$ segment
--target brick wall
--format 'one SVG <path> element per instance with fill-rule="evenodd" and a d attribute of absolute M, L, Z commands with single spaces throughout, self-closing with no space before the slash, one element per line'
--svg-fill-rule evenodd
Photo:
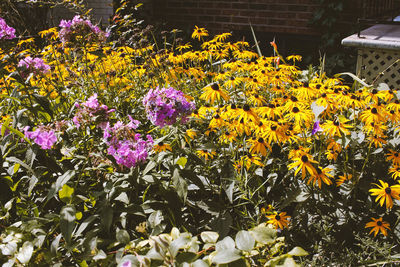
<path fill-rule="evenodd" d="M 155 10 L 155 15 L 172 25 L 183 26 L 190 24 L 195 24 L 206 28 L 214 32 L 223 32 L 235 30 L 249 30 L 249 23 L 251 23 L 255 31 L 260 32 L 266 32 L 285 33 L 314 35 L 319 33 L 307 24 L 313 15 L 313 12 L 317 6 L 314 0 L 211 0 L 153 0 L 157 2 Z"/>

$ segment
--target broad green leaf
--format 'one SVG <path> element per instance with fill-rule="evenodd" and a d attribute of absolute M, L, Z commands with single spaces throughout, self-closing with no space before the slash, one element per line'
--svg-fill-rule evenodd
<path fill-rule="evenodd" d="M 277 235 L 277 231 L 264 225 L 260 225 L 256 227 L 255 227 L 250 230 L 250 232 L 253 236 L 257 242 L 264 244 L 269 244 L 275 241 Z"/>
<path fill-rule="evenodd" d="M 75 226 L 75 222 L 76 216 L 75 217 L 76 211 L 75 206 L 71 205 L 67 205 L 63 207 L 62 208 L 60 214 L 60 228 L 64 238 L 68 245 L 71 241 L 73 231 Z"/>
<path fill-rule="evenodd" d="M 255 242 L 255 238 L 247 231 L 241 230 L 236 235 L 235 241 L 236 243 L 236 247 L 241 250 L 248 251 L 252 250 L 254 247 Z"/>
<path fill-rule="evenodd" d="M 232 249 L 233 248 L 230 249 L 218 250 L 212 259 L 212 262 L 216 264 L 226 264 L 237 260 L 241 258 L 240 251 L 234 248 Z"/>
<path fill-rule="evenodd" d="M 103 229 L 107 232 L 109 232 L 112 223 L 113 217 L 113 208 L 109 206 L 104 206 L 102 210 L 100 215 L 101 217 L 101 225 Z"/>
<path fill-rule="evenodd" d="M 130 241 L 130 237 L 128 231 L 127 231 L 123 229 L 119 230 L 116 234 L 116 240 L 121 243 L 124 244 L 128 244 Z"/>
<path fill-rule="evenodd" d="M 292 256 L 306 256 L 308 255 L 308 251 L 307 253 L 303 248 L 299 247 L 294 247 L 296 248 L 293 248 L 290 252 L 286 253 Z"/>
<path fill-rule="evenodd" d="M 144 170 L 142 174 L 143 176 L 145 175 L 157 166 L 156 162 L 153 161 L 149 161 Z"/>
<path fill-rule="evenodd" d="M 204 261 L 200 259 L 197 260 L 193 263 L 192 264 L 193 267 L 209 267 L 209 265 Z"/>
<path fill-rule="evenodd" d="M 174 186 L 176 191 L 180 198 L 182 198 L 184 202 L 186 201 L 187 193 L 188 186 L 184 178 L 181 177 L 178 169 L 175 169 L 173 173 L 172 180 Z"/>
<path fill-rule="evenodd" d="M 198 257 L 199 256 L 195 253 L 191 252 L 179 252 L 176 257 L 176 261 L 179 263 L 185 263 L 183 262 L 190 263 Z M 194 265 L 189 265 L 192 266 Z"/>
<path fill-rule="evenodd" d="M 204 243 L 216 243 L 219 237 L 219 234 L 216 232 L 209 231 L 205 231 L 201 233 L 201 237 Z"/>
<path fill-rule="evenodd" d="M 70 200 L 74 192 L 74 188 L 71 187 L 66 184 L 64 184 L 59 192 L 59 196 L 62 201 L 66 203 L 68 203 Z"/>
<path fill-rule="evenodd" d="M 55 256 L 57 253 L 59 245 L 60 240 L 62 236 L 62 234 L 59 234 L 52 242 L 50 248 L 50 252 Z"/>
<path fill-rule="evenodd" d="M 183 169 L 184 168 L 188 160 L 186 160 L 188 159 L 184 157 L 180 157 L 177 161 L 176 164 L 180 165 Z"/>
<path fill-rule="evenodd" d="M 278 265 L 278 266 L 285 267 L 296 267 L 301 266 L 297 264 L 292 257 L 287 257 L 282 265 Z"/>

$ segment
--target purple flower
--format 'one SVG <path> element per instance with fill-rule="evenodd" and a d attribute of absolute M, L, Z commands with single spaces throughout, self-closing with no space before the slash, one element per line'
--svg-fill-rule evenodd
<path fill-rule="evenodd" d="M 317 132 L 322 130 L 322 128 L 320 126 L 320 122 L 318 121 L 316 121 L 313 126 L 312 135 L 315 135 Z"/>
<path fill-rule="evenodd" d="M 50 66 L 44 63 L 44 61 L 40 58 L 33 58 L 29 56 L 24 59 L 21 59 L 18 64 L 18 67 L 22 68 L 25 71 L 23 72 L 38 74 L 42 73 L 45 74 L 49 72 L 50 70 Z"/>
<path fill-rule="evenodd" d="M 27 138 L 31 139 L 43 149 L 51 149 L 52 146 L 57 142 L 57 138 L 54 131 L 48 127 L 44 126 L 40 126 L 34 131 L 28 131 L 30 127 L 26 126 L 24 129 L 24 133 Z"/>
<path fill-rule="evenodd" d="M 15 34 L 15 29 L 7 25 L 4 19 L 0 17 L 0 40 L 5 39 L 12 39 L 16 37 Z"/>
<path fill-rule="evenodd" d="M 59 36 L 63 44 L 71 42 L 72 43 L 78 40 L 101 42 L 105 41 L 109 34 L 101 30 L 98 26 L 94 25 L 88 20 L 84 20 L 78 15 L 71 20 L 65 21 L 67 20 L 61 20 L 60 25 L 61 30 L 59 32 Z"/>
<path fill-rule="evenodd" d="M 111 127 L 108 122 L 104 130 L 103 138 L 104 138 L 108 147 L 107 151 L 109 155 L 113 156 L 118 164 L 125 166 L 129 168 L 136 166 L 137 164 L 146 160 L 149 152 L 153 146 L 153 140 L 150 135 L 147 135 L 147 140 L 142 139 L 141 135 L 132 131 L 137 127 L 138 123 L 130 118 L 131 121 L 127 124 L 123 124 L 120 120 Z"/>
<path fill-rule="evenodd" d="M 85 125 L 92 123 L 97 124 L 103 131 L 106 126 L 107 121 L 109 117 L 109 113 L 116 111 L 114 109 L 110 109 L 110 111 L 106 105 L 100 105 L 97 98 L 97 94 L 92 95 L 87 101 L 81 104 L 76 103 L 75 106 L 78 109 L 73 119 L 74 124 L 79 128 L 82 124 Z"/>
<path fill-rule="evenodd" d="M 121 266 L 124 267 L 131 267 L 132 265 L 131 261 L 130 260 L 126 260 L 128 261 L 123 262 Z"/>
<path fill-rule="evenodd" d="M 143 101 L 147 114 L 148 119 L 156 126 L 164 127 L 166 125 L 171 125 L 175 123 L 180 119 L 183 124 L 187 121 L 187 117 L 192 113 L 195 108 L 194 103 L 187 100 L 184 93 L 171 87 L 169 88 L 163 88 L 151 89 L 144 98 Z"/>

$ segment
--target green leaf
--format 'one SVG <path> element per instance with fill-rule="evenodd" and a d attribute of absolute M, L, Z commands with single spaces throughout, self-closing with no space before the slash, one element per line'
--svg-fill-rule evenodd
<path fill-rule="evenodd" d="M 216 251 L 233 250 L 235 247 L 235 242 L 229 235 L 222 240 L 217 243 L 216 244 Z"/>
<path fill-rule="evenodd" d="M 101 225 L 103 229 L 107 232 L 109 232 L 112 223 L 113 217 L 113 208 L 109 206 L 104 206 L 101 212 Z"/>
<path fill-rule="evenodd" d="M 286 253 L 292 256 L 306 256 L 308 255 L 308 251 L 307 253 L 303 248 L 299 247 L 294 247 L 296 248 L 293 248 L 290 252 Z"/>
<path fill-rule="evenodd" d="M 59 245 L 60 240 L 62 236 L 62 234 L 59 234 L 52 242 L 50 247 L 50 251 L 54 256 L 58 254 L 57 253 Z"/>
<path fill-rule="evenodd" d="M 74 188 L 71 187 L 66 184 L 64 184 L 61 190 L 58 192 L 59 194 L 60 199 L 64 202 L 67 203 L 69 202 L 74 192 Z"/>
<path fill-rule="evenodd" d="M 340 76 L 347 75 L 354 79 L 356 81 L 363 85 L 363 86 L 368 87 L 372 87 L 372 85 L 369 85 L 367 84 L 355 75 L 353 73 L 347 72 L 343 72 L 345 73 L 339 73 L 334 75 L 335 79 L 336 78 Z"/>
<path fill-rule="evenodd" d="M 239 250 L 232 248 L 234 249 L 227 249 L 216 251 L 216 253 L 214 257 L 212 258 L 212 262 L 216 264 L 226 264 L 237 260 L 241 258 L 241 256 Z"/>
<path fill-rule="evenodd" d="M 74 228 L 75 227 L 76 211 L 75 207 L 72 205 L 67 205 L 63 207 L 62 208 L 60 212 L 60 226 L 61 232 L 64 238 L 68 245 L 71 241 L 71 239 Z"/>
<path fill-rule="evenodd" d="M 262 225 L 258 225 L 260 226 L 255 227 L 250 230 L 250 232 L 253 236 L 257 242 L 264 244 L 269 244 L 274 242 L 276 238 L 277 234 L 277 232 L 275 229 L 267 227 L 268 226 Z"/>
<path fill-rule="evenodd" d="M 190 252 L 180 252 L 176 257 L 176 261 L 179 263 L 183 263 L 185 262 L 190 263 L 198 257 L 196 253 Z M 193 264 L 192 266 L 194 266 Z"/>
<path fill-rule="evenodd" d="M 156 167 L 157 164 L 155 164 L 157 163 L 153 161 L 149 161 L 144 170 L 142 174 L 143 176 L 145 175 L 149 172 Z"/>
<path fill-rule="evenodd" d="M 187 190 L 188 186 L 185 180 L 180 176 L 179 171 L 178 169 L 175 169 L 173 173 L 172 180 L 174 186 L 177 193 L 179 197 L 183 199 L 184 203 L 186 200 L 187 194 Z"/>
<path fill-rule="evenodd" d="M 124 244 L 128 244 L 130 241 L 130 237 L 128 231 L 127 231 L 123 229 L 119 230 L 116 234 L 116 240 L 121 243 Z"/>
<path fill-rule="evenodd" d="M 247 231 L 241 230 L 236 235 L 235 241 L 236 243 L 236 247 L 241 250 L 248 251 L 252 250 L 254 247 L 255 242 L 255 238 Z"/>
<path fill-rule="evenodd" d="M 278 265 L 278 266 L 285 267 L 295 267 L 299 266 L 298 263 L 297 265 L 293 258 L 289 257 L 287 257 L 282 265 Z"/>
<path fill-rule="evenodd" d="M 181 157 L 177 160 L 176 164 L 180 165 L 183 169 L 184 168 L 187 162 L 188 161 L 186 157 Z"/>

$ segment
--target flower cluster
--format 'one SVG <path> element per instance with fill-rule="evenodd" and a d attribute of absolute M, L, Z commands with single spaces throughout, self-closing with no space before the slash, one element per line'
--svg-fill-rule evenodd
<path fill-rule="evenodd" d="M 52 146 L 57 142 L 57 138 L 54 130 L 47 126 L 41 126 L 38 127 L 35 131 L 28 131 L 30 127 L 26 126 L 24 129 L 24 133 L 27 138 L 31 139 L 43 149 L 51 149 Z"/>
<path fill-rule="evenodd" d="M 134 120 L 129 116 L 130 121 L 127 125 L 119 121 L 111 128 L 108 122 L 104 132 L 104 138 L 108 146 L 109 146 L 107 151 L 109 155 L 113 156 L 118 164 L 125 166 L 129 168 L 136 166 L 137 163 L 145 161 L 147 159 L 148 153 L 153 147 L 153 140 L 151 136 L 147 134 L 147 140 L 142 139 L 140 134 L 135 133 L 134 129 L 138 128 L 139 121 Z"/>
<path fill-rule="evenodd" d="M 110 109 L 110 111 L 106 105 L 100 105 L 97 98 L 97 94 L 92 95 L 87 101 L 81 104 L 76 103 L 75 105 L 78 109 L 73 119 L 74 124 L 79 128 L 81 125 L 85 125 L 91 122 L 98 124 L 100 128 L 104 129 L 110 113 L 115 111 L 114 109 Z"/>
<path fill-rule="evenodd" d="M 26 73 L 34 73 L 35 75 L 38 74 L 42 73 L 45 74 L 49 72 L 50 70 L 50 66 L 44 63 L 43 59 L 39 58 L 33 58 L 29 56 L 28 56 L 25 58 L 20 60 L 18 64 L 18 67 L 22 68 Z"/>
<path fill-rule="evenodd" d="M 5 39 L 12 39 L 16 37 L 15 34 L 15 29 L 7 25 L 4 19 L 0 17 L 0 40 Z"/>
<path fill-rule="evenodd" d="M 64 43 L 73 43 L 76 41 L 80 41 L 84 40 L 90 42 L 104 42 L 108 36 L 108 33 L 104 32 L 97 26 L 92 24 L 89 20 L 85 20 L 81 18 L 81 17 L 77 15 L 71 20 L 65 21 L 67 20 L 62 20 L 60 23 L 61 30 L 59 32 L 59 36 L 63 44 Z"/>
<path fill-rule="evenodd" d="M 171 87 L 169 88 L 155 89 L 151 89 L 144 98 L 143 101 L 147 114 L 148 119 L 156 126 L 164 127 L 166 125 L 171 125 L 177 122 L 179 117 L 184 124 L 187 120 L 187 117 L 194 111 L 195 107 L 194 103 L 187 100 L 184 93 Z"/>

